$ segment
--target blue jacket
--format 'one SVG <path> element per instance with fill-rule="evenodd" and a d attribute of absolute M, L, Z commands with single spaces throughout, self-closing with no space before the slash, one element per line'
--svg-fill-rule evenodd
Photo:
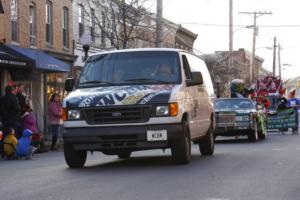
<path fill-rule="evenodd" d="M 29 148 L 31 143 L 31 139 L 30 136 L 32 135 L 32 131 L 28 130 L 30 129 L 25 129 L 23 132 L 22 137 L 19 139 L 18 144 L 16 150 L 17 157 L 18 156 L 27 156 L 29 152 Z"/>
<path fill-rule="evenodd" d="M 299 106 L 300 105 L 300 101 L 296 98 L 292 98 L 288 100 L 289 107 L 295 106 Z"/>

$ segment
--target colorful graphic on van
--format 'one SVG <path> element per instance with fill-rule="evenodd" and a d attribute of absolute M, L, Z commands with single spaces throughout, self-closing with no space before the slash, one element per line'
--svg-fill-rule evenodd
<path fill-rule="evenodd" d="M 174 85 L 144 85 L 140 86 L 132 85 L 130 86 L 117 86 L 96 88 L 85 90 L 78 90 L 72 93 L 67 97 L 66 102 L 66 107 L 91 107 L 96 106 L 119 105 L 134 105 L 138 104 L 163 103 L 168 103 Z"/>

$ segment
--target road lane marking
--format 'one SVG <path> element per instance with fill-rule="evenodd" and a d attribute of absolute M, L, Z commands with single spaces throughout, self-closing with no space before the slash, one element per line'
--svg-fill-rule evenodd
<path fill-rule="evenodd" d="M 273 148 L 270 150 L 275 151 L 283 151 L 288 149 L 282 148 Z"/>
<path fill-rule="evenodd" d="M 230 199 L 218 198 L 208 198 L 206 199 L 204 200 L 228 200 Z"/>

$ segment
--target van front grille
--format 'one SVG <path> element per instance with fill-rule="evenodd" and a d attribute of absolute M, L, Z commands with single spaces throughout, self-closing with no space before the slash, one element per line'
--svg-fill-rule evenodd
<path fill-rule="evenodd" d="M 109 124 L 128 123 L 139 123 L 146 122 L 149 120 L 151 113 L 151 107 L 147 106 L 115 106 L 113 107 L 106 107 L 88 108 L 83 110 L 84 115 L 86 120 L 88 124 Z"/>

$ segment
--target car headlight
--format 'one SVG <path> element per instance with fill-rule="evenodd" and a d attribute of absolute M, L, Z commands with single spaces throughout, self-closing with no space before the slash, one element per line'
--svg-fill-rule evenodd
<path fill-rule="evenodd" d="M 68 120 L 76 120 L 80 119 L 81 115 L 80 110 L 69 110 L 68 113 Z"/>
<path fill-rule="evenodd" d="M 178 112 L 178 103 L 170 103 L 166 105 L 162 105 L 156 106 L 155 111 L 155 115 L 158 116 L 177 116 Z"/>

